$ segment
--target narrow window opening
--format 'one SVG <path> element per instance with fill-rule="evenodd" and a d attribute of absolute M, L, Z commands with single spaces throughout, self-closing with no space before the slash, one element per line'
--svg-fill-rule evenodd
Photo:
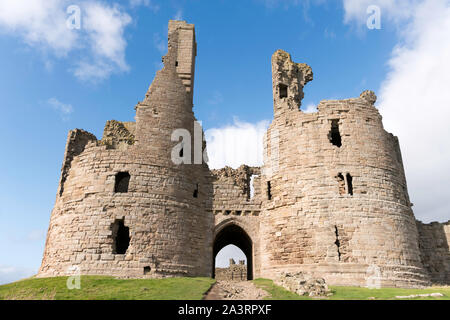
<path fill-rule="evenodd" d="M 342 173 L 339 173 L 336 177 L 336 178 L 338 182 L 339 189 L 339 193 L 340 195 L 344 195 L 346 193 L 345 188 L 345 181 L 344 177 Z"/>
<path fill-rule="evenodd" d="M 183 158 L 184 156 L 184 148 L 182 148 L 179 153 L 180 158 Z"/>
<path fill-rule="evenodd" d="M 113 244 L 113 253 L 116 254 L 125 254 L 129 246 L 130 241 L 130 237 L 129 228 L 125 226 L 124 221 L 123 219 L 119 220 L 116 220 L 112 226 L 113 236 L 114 241 Z"/>
<path fill-rule="evenodd" d="M 288 86 L 287 86 L 283 84 L 279 84 L 279 91 L 280 99 L 285 98 L 289 97 L 288 96 Z"/>
<path fill-rule="evenodd" d="M 348 194 L 353 196 L 353 180 L 352 176 L 348 173 L 347 174 L 347 186 Z"/>
<path fill-rule="evenodd" d="M 337 246 L 338 260 L 341 261 L 340 243 L 339 236 L 339 232 L 337 226 L 335 226 L 335 234 L 336 238 L 335 245 Z"/>
<path fill-rule="evenodd" d="M 193 195 L 194 198 L 198 198 L 199 190 L 199 185 L 197 182 L 196 186 L 196 190 L 195 188 Z"/>
<path fill-rule="evenodd" d="M 177 67 L 178 67 L 179 64 L 177 60 L 175 63 L 176 68 Z"/>
<path fill-rule="evenodd" d="M 146 266 L 145 268 L 144 266 L 144 275 L 148 275 L 150 273 L 151 269 L 151 267 L 150 266 Z"/>
<path fill-rule="evenodd" d="M 130 178 L 130 174 L 127 172 L 120 172 L 116 175 L 115 188 L 115 192 L 118 193 L 127 193 L 128 191 Z"/>
<path fill-rule="evenodd" d="M 268 200 L 272 200 L 271 186 L 271 182 L 269 180 L 267 183 L 267 194 Z"/>
<path fill-rule="evenodd" d="M 341 135 L 339 129 L 339 120 L 332 120 L 331 129 L 330 133 L 329 134 L 329 139 L 332 144 L 340 148 L 342 145 L 342 140 Z"/>

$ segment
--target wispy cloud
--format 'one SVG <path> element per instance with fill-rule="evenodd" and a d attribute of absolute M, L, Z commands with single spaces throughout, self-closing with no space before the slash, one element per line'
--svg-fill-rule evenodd
<path fill-rule="evenodd" d="M 163 39 L 160 33 L 154 33 L 153 38 L 153 42 L 158 51 L 162 54 L 165 54 L 167 50 L 167 40 Z"/>
<path fill-rule="evenodd" d="M 307 104 L 306 107 L 304 107 L 302 106 L 301 110 L 305 113 L 313 113 L 318 112 L 317 105 L 313 103 L 309 103 L 311 104 Z"/>
<path fill-rule="evenodd" d="M 70 115 L 73 113 L 74 109 L 72 105 L 63 103 L 58 100 L 59 99 L 54 98 L 50 98 L 47 102 L 54 110 L 58 112 L 64 121 L 68 120 Z"/>
<path fill-rule="evenodd" d="M 149 8 L 155 13 L 159 11 L 160 7 L 158 4 L 151 0 L 129 0 L 130 6 L 133 8 L 141 6 L 144 6 Z"/>
<path fill-rule="evenodd" d="M 78 52 L 82 59 L 76 58 L 71 59 L 72 63 L 71 71 L 81 80 L 94 81 L 105 79 L 115 72 L 123 72 L 128 70 L 128 66 L 125 60 L 125 50 L 127 45 L 124 35 L 124 31 L 127 25 L 131 23 L 131 18 L 118 4 L 108 4 L 102 1 L 79 1 L 80 15 L 80 29 L 68 28 L 67 21 L 70 16 L 67 12 L 68 7 L 74 3 L 67 0 L 1 0 L 0 5 L 0 32 L 19 37 L 29 46 L 47 52 L 46 57 L 50 53 L 59 58 L 66 57 L 73 52 Z M 91 72 L 93 70 L 103 70 L 99 73 Z"/>

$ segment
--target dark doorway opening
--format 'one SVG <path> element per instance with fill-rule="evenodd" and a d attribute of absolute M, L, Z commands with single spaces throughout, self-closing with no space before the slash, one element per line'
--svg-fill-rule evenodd
<path fill-rule="evenodd" d="M 125 254 L 129 246 L 130 240 L 130 238 L 129 227 L 126 227 L 124 223 L 124 219 L 120 219 L 122 220 L 116 220 L 112 226 L 113 240 L 113 254 Z"/>
<path fill-rule="evenodd" d="M 130 179 L 130 174 L 127 172 L 120 172 L 116 175 L 115 186 L 115 193 L 127 193 L 128 191 Z"/>
<path fill-rule="evenodd" d="M 213 252 L 213 261 L 212 265 L 213 267 L 212 274 L 215 279 L 215 262 L 217 254 L 225 247 L 229 245 L 234 245 L 240 249 L 245 255 L 247 259 L 247 280 L 253 280 L 253 245 L 251 239 L 245 231 L 240 227 L 233 224 L 226 227 L 219 232 L 216 236 L 214 241 Z"/>

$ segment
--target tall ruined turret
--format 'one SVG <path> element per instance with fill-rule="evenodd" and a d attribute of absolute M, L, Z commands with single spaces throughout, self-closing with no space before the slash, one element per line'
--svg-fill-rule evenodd
<path fill-rule="evenodd" d="M 51 218 L 43 261 L 38 276 L 53 276 L 71 274 L 74 269 L 83 274 L 99 274 L 132 277 L 196 276 L 210 276 L 212 268 L 210 258 L 206 262 L 198 258 L 212 256 L 211 231 L 214 223 L 210 208 L 211 196 L 206 179 L 210 171 L 206 164 L 178 164 L 173 158 L 194 159 L 194 115 L 192 111 L 192 101 L 196 47 L 194 26 L 182 21 L 170 21 L 168 53 L 163 59 L 165 67 L 158 72 L 144 100 L 136 106 L 136 123 L 107 122 L 102 140 L 98 141 L 93 135 L 81 130 L 70 131 L 68 139 L 58 194 Z M 177 129 L 189 134 L 187 140 L 182 141 L 186 146 L 180 145 L 179 137 L 173 134 Z M 200 130 L 200 145 L 202 149 L 202 131 Z"/>
<path fill-rule="evenodd" d="M 379 280 L 381 286 L 406 286 L 427 284 L 427 278 L 424 274 L 420 257 L 417 228 L 409 199 L 398 139 L 384 130 L 381 117 L 374 105 L 377 96 L 371 91 L 364 92 L 359 98 L 336 101 L 322 101 L 318 107 L 318 112 L 310 114 L 303 113 L 300 108 L 304 85 L 313 78 L 311 69 L 308 65 L 294 63 L 288 53 L 279 50 L 272 57 L 274 100 L 274 119 L 267 133 L 265 141 L 265 156 L 262 181 L 266 196 L 263 205 L 260 230 L 261 248 L 261 277 L 274 277 L 281 272 L 300 271 L 322 277 L 334 284 L 365 285 L 368 280 Z"/>
<path fill-rule="evenodd" d="M 89 132 L 77 129 L 69 132 L 55 205 L 52 213 L 39 277 L 79 274 L 108 275 L 126 277 L 215 276 L 215 256 L 228 245 L 238 246 L 246 256 L 246 268 L 239 267 L 239 279 L 268 278 L 276 279 L 284 272 L 301 272 L 324 279 L 331 285 L 415 287 L 432 283 L 450 284 L 450 224 L 416 222 L 410 202 L 398 138 L 384 130 L 381 116 L 375 106 L 377 98 L 373 91 L 365 91 L 356 99 L 321 101 L 315 114 L 301 112 L 304 88 L 314 77 L 309 65 L 293 62 L 289 54 L 279 49 L 272 57 L 274 119 L 264 138 L 264 164 L 262 168 L 243 165 L 238 168 L 227 167 L 210 171 L 204 160 L 205 146 L 202 128 L 197 124 L 193 111 L 194 76 L 197 48 L 194 26 L 182 21 L 169 21 L 168 54 L 163 58 L 164 68 L 157 73 L 143 100 L 137 104 L 135 122 L 107 121 L 101 141 Z M 218 276 L 224 275 L 218 268 Z"/>

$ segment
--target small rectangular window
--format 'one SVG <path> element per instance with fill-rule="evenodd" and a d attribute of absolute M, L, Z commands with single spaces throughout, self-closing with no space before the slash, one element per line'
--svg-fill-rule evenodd
<path fill-rule="evenodd" d="M 287 86 L 283 84 L 279 84 L 279 93 L 280 99 L 285 98 L 289 97 L 288 96 L 288 86 Z"/>
<path fill-rule="evenodd" d="M 340 173 L 336 176 L 337 182 L 338 180 L 339 194 L 341 195 L 345 195 L 346 192 L 345 187 L 345 179 L 342 173 Z"/>
<path fill-rule="evenodd" d="M 347 174 L 347 190 L 349 195 L 353 195 L 353 180 L 352 176 L 348 173 Z"/>
<path fill-rule="evenodd" d="M 196 184 L 196 187 L 194 191 L 193 196 L 194 198 L 198 198 L 199 190 L 199 184 Z"/>
<path fill-rule="evenodd" d="M 128 191 L 129 186 L 130 176 L 128 172 L 119 172 L 116 176 L 114 193 L 115 192 L 118 193 L 127 193 Z"/>
<path fill-rule="evenodd" d="M 269 180 L 267 183 L 267 194 L 268 200 L 272 200 L 271 186 L 271 182 Z"/>

